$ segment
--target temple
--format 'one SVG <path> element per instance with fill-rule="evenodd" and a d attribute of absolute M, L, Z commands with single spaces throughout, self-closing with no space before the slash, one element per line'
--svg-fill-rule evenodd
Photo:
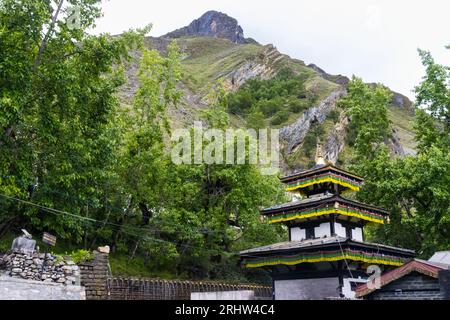
<path fill-rule="evenodd" d="M 270 271 L 273 281 L 274 299 L 279 300 L 326 299 L 331 298 L 354 298 L 355 287 L 359 284 L 367 282 L 368 277 L 367 268 L 371 265 L 376 265 L 375 269 L 381 272 L 400 266 L 414 257 L 414 251 L 380 244 L 364 242 L 364 227 L 369 223 L 383 224 L 388 222 L 388 212 L 384 209 L 345 198 L 343 194 L 359 191 L 363 183 L 363 178 L 325 162 L 319 142 L 316 153 L 316 165 L 311 169 L 282 178 L 288 192 L 294 193 L 294 201 L 261 210 L 261 213 L 268 223 L 284 223 L 289 231 L 289 241 L 243 251 L 239 252 L 244 268 L 264 268 Z"/>

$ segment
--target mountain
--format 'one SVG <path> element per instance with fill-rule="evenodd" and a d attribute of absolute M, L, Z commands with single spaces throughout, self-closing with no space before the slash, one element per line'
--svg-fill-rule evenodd
<path fill-rule="evenodd" d="M 221 38 L 230 40 L 234 43 L 241 44 L 252 42 L 252 40 L 248 40 L 244 38 L 244 33 L 242 27 L 238 24 L 237 20 L 223 13 L 216 11 L 208 11 L 199 18 L 191 22 L 188 26 L 178 29 L 163 36 L 165 38 L 179 38 L 185 36 L 204 36 Z"/>
<path fill-rule="evenodd" d="M 179 88 L 183 93 L 183 99 L 177 109 L 169 110 L 172 126 L 177 127 L 188 125 L 199 119 L 200 110 L 208 108 L 207 95 L 220 79 L 229 93 L 237 92 L 251 79 L 269 80 L 274 78 L 281 70 L 290 69 L 296 77 L 301 78 L 306 91 L 304 96 L 314 96 L 311 100 L 299 98 L 298 104 L 307 106 L 293 112 L 290 104 L 295 102 L 290 101 L 278 107 L 285 117 L 274 119 L 279 114 L 267 115 L 264 121 L 269 126 L 279 128 L 282 145 L 282 165 L 284 173 L 289 173 L 309 166 L 314 156 L 310 149 L 315 147 L 315 136 L 323 140 L 326 157 L 331 161 L 345 165 L 351 152 L 351 148 L 346 139 L 349 120 L 338 106 L 337 101 L 346 94 L 346 86 L 349 80 L 346 76 L 329 74 L 313 63 L 306 65 L 303 61 L 281 53 L 273 44 L 262 45 L 253 40 L 244 38 L 244 32 L 235 19 L 216 11 L 209 11 L 188 25 L 160 37 L 147 37 L 146 42 L 147 48 L 154 48 L 164 53 L 168 44 L 175 38 L 185 57 L 182 62 L 183 76 Z M 411 102 L 407 97 L 394 92 L 392 104 L 388 110 L 394 132 L 393 137 L 386 142 L 393 156 L 401 156 L 414 153 L 414 136 L 411 123 L 414 117 L 414 110 Z M 136 75 L 137 65 L 130 65 L 127 71 L 129 83 L 123 90 L 123 103 L 129 103 L 138 85 Z M 230 113 L 232 125 L 236 127 L 246 127 L 248 119 L 240 114 Z"/>

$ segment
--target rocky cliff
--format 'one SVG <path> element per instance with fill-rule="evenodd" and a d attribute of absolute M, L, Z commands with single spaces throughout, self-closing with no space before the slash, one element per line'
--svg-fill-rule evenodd
<path fill-rule="evenodd" d="M 164 35 L 163 38 L 178 38 L 184 36 L 202 36 L 215 37 L 227 39 L 233 42 L 239 44 L 249 43 L 252 40 L 246 40 L 244 37 L 244 33 L 242 27 L 238 24 L 237 20 L 223 13 L 216 11 L 208 11 L 199 18 L 192 21 L 189 25 Z"/>

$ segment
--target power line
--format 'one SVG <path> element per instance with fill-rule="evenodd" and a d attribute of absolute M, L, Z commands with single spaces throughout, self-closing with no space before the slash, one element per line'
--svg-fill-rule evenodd
<path fill-rule="evenodd" d="M 21 202 L 30 205 L 34 206 L 46 211 L 50 211 L 52 213 L 57 213 L 64 214 L 80 219 L 88 220 L 88 221 L 101 223 L 104 224 L 114 225 L 119 227 L 123 227 L 123 225 L 117 224 L 111 222 L 103 221 L 98 220 L 67 212 L 51 208 L 44 206 L 28 201 L 0 194 L 2 197 Z M 193 228 L 188 231 L 195 231 L 200 233 L 209 234 L 217 234 L 223 232 L 211 230 L 206 228 Z M 168 232 L 165 230 L 154 228 L 149 228 L 147 229 L 138 229 L 141 230 L 161 232 Z M 116 207 L 109 207 L 117 210 L 117 212 L 123 213 L 123 209 Z M 57 191 L 53 190 L 53 192 L 58 193 Z M 71 197 L 74 199 L 76 198 Z"/>
<path fill-rule="evenodd" d="M 183 244 L 178 243 L 166 240 L 156 238 L 145 235 L 132 233 L 128 230 L 133 230 L 138 232 L 155 231 L 167 232 L 166 230 L 156 229 L 144 229 L 131 226 L 122 225 L 106 221 L 101 221 L 91 218 L 85 217 L 68 212 L 51 208 L 44 206 L 28 201 L 9 196 L 0 193 L 0 197 L 16 201 L 33 206 L 37 207 L 43 210 L 53 214 L 60 215 L 65 215 L 95 223 L 107 224 L 116 227 L 120 228 L 120 231 L 129 235 L 141 238 L 141 239 L 172 244 L 177 246 L 188 247 L 208 252 L 212 252 L 216 253 L 220 250 L 205 249 L 200 247 Z"/>
<path fill-rule="evenodd" d="M 63 197 L 79 201 L 81 199 L 66 194 L 57 190 L 46 187 L 42 189 L 44 192 L 48 192 L 63 196 Z M 216 234 L 221 233 L 223 232 L 207 229 L 209 228 L 192 228 L 191 231 L 195 231 L 206 234 Z M 102 208 L 103 207 L 107 209 L 111 209 L 116 212 L 123 214 L 124 212 L 124 208 L 120 208 L 116 206 L 112 206 L 107 204 L 102 204 Z M 83 203 L 87 205 L 91 205 L 95 203 L 95 201 L 90 200 L 92 201 L 84 200 L 86 201 L 82 201 Z M 152 230 L 159 231 L 164 231 L 162 230 L 154 229 Z"/>

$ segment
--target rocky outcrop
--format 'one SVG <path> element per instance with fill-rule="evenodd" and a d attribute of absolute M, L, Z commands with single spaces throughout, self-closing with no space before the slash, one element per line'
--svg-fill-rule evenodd
<path fill-rule="evenodd" d="M 341 75 L 332 75 L 326 72 L 315 64 L 310 64 L 306 66 L 316 71 L 322 78 L 327 80 L 343 86 L 347 86 L 347 85 L 350 80 L 348 77 Z M 413 104 L 408 97 L 394 91 L 390 90 L 392 94 L 392 105 L 401 108 L 405 110 L 410 114 L 414 114 L 414 109 Z M 377 85 L 374 83 L 368 83 L 368 85 L 373 86 Z"/>
<path fill-rule="evenodd" d="M 349 123 L 349 118 L 343 113 L 341 113 L 339 120 L 330 131 L 324 145 L 324 156 L 326 160 L 334 164 L 337 162 L 339 155 L 343 149 L 345 145 L 346 132 L 346 128 Z"/>
<path fill-rule="evenodd" d="M 242 44 L 256 41 L 252 40 L 246 41 L 243 30 L 237 21 L 237 20 L 223 13 L 216 11 L 208 11 L 199 18 L 191 22 L 188 26 L 178 29 L 163 36 L 165 38 L 176 38 L 184 36 L 205 36 L 223 38 L 228 39 L 235 43 Z"/>
<path fill-rule="evenodd" d="M 332 75 L 327 73 L 322 69 L 316 65 L 314 64 L 310 64 L 306 66 L 316 71 L 322 78 L 323 78 L 332 82 L 336 83 L 340 85 L 347 85 L 349 81 L 350 81 L 348 77 L 341 75 Z"/>
<path fill-rule="evenodd" d="M 241 66 L 227 75 L 226 75 L 224 83 L 226 89 L 230 91 L 236 91 L 248 80 L 252 78 L 258 77 L 261 79 L 268 79 L 275 75 L 278 69 L 275 67 L 281 60 L 287 56 L 280 53 L 273 45 L 270 44 L 265 46 L 265 48 L 257 59 L 244 62 Z"/>
<path fill-rule="evenodd" d="M 323 123 L 331 110 L 336 106 L 336 102 L 346 93 L 345 89 L 339 89 L 334 91 L 316 107 L 312 107 L 307 110 L 292 124 L 281 128 L 279 134 L 280 134 L 280 138 L 285 144 L 286 153 L 290 153 L 296 149 L 303 141 L 313 122 Z"/>
<path fill-rule="evenodd" d="M 263 64 L 252 61 L 247 61 L 240 67 L 229 74 L 224 82 L 225 88 L 229 91 L 236 91 L 248 80 L 255 77 L 259 77 L 263 79 L 268 78 L 268 74 L 273 72 Z"/>
<path fill-rule="evenodd" d="M 410 114 L 414 115 L 414 109 L 413 104 L 409 98 L 399 93 L 392 91 L 391 91 L 393 95 L 392 100 L 393 105 L 394 105 L 400 108 L 404 109 L 410 113 Z"/>
<path fill-rule="evenodd" d="M 391 157 L 404 157 L 407 153 L 404 149 L 400 141 L 399 135 L 395 129 L 393 129 L 391 138 L 386 139 L 385 143 L 388 147 L 390 152 Z"/>

